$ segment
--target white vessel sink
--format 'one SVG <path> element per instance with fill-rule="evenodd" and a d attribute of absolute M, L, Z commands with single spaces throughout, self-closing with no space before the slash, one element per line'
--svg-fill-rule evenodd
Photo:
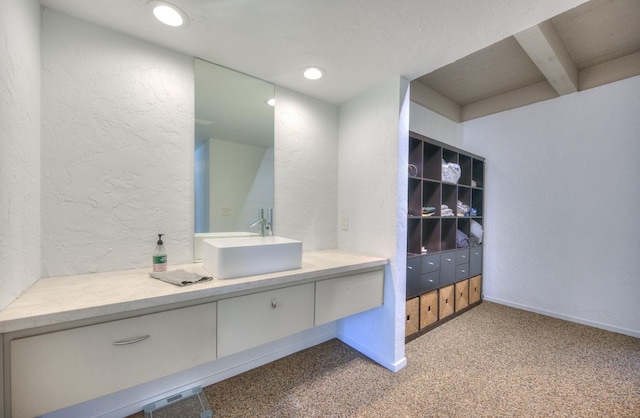
<path fill-rule="evenodd" d="M 228 279 L 302 268 L 302 242 L 277 236 L 269 237 L 250 237 L 215 239 L 205 239 L 202 254 L 204 268 L 217 279 Z"/>

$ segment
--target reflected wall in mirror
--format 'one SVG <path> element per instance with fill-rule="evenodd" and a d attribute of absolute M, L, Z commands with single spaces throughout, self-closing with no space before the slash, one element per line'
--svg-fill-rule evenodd
<path fill-rule="evenodd" d="M 260 208 L 274 208 L 274 104 L 268 101 L 274 98 L 274 85 L 259 79 L 195 58 L 195 215 L 196 251 L 195 258 L 199 260 L 198 247 L 198 237 L 205 233 L 213 233 L 217 236 L 230 236 L 245 233 L 259 233 L 259 228 L 249 228 L 256 219 Z"/>

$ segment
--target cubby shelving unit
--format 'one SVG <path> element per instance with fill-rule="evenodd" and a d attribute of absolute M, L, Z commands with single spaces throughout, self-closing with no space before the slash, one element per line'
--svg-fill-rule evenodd
<path fill-rule="evenodd" d="M 408 342 L 450 319 L 481 303 L 482 269 L 482 244 L 470 242 L 469 246 L 459 245 L 457 238 L 459 230 L 471 239 L 473 222 L 477 222 L 483 228 L 483 208 L 485 188 L 484 176 L 485 162 L 484 158 L 410 131 L 408 159 L 409 164 L 415 166 L 415 170 L 409 170 L 408 189 L 406 304 L 406 320 L 405 337 Z M 459 164 L 460 176 L 456 183 L 443 181 L 442 168 L 443 162 Z M 469 207 L 469 214 L 458 213 L 458 202 Z M 443 212 L 443 204 L 452 210 L 453 214 Z M 431 208 L 429 213 L 423 213 L 423 208 Z"/>

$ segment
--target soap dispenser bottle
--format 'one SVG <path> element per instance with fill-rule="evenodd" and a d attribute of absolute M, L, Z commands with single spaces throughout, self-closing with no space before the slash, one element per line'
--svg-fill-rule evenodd
<path fill-rule="evenodd" d="M 167 270 L 167 254 L 163 244 L 162 237 L 165 234 L 158 234 L 158 238 L 157 245 L 153 254 L 153 272 L 161 272 Z"/>

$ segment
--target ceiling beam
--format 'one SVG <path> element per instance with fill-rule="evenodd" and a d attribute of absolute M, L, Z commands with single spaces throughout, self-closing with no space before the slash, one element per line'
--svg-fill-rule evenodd
<path fill-rule="evenodd" d="M 578 91 L 578 71 L 576 66 L 571 59 L 565 45 L 551 20 L 548 20 L 538 25 L 514 35 L 518 42 L 547 79 L 551 85 L 559 95 L 574 93 Z"/>
<path fill-rule="evenodd" d="M 419 104 L 455 122 L 461 122 L 461 106 L 450 99 L 442 95 L 418 81 L 415 80 L 410 83 L 410 100 Z"/>

